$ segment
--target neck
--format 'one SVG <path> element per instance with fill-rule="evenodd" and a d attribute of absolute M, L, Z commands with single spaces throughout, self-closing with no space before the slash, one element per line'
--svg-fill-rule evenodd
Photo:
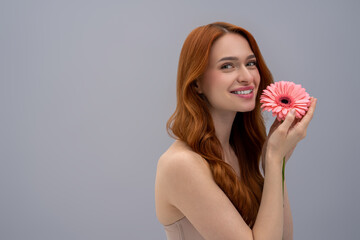
<path fill-rule="evenodd" d="M 232 125 L 236 115 L 236 112 L 226 112 L 210 111 L 214 125 L 215 129 L 215 133 L 217 137 L 220 142 L 225 155 L 224 157 L 228 156 L 230 154 L 231 150 L 230 141 L 229 143 Z"/>

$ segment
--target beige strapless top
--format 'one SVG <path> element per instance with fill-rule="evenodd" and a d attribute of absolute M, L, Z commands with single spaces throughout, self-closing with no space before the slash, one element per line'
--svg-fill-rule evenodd
<path fill-rule="evenodd" d="M 164 228 L 166 233 L 167 239 L 168 240 L 205 240 L 190 222 L 185 216 L 184 217 L 173 223 L 169 225 L 165 225 Z"/>

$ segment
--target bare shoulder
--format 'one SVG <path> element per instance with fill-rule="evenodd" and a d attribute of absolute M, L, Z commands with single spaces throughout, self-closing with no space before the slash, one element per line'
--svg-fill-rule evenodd
<path fill-rule="evenodd" d="M 247 225 L 239 213 L 229 199 L 216 183 L 213 178 L 209 165 L 200 155 L 194 152 L 181 142 L 175 142 L 160 158 L 158 163 L 155 188 L 156 213 L 159 220 L 163 225 L 168 225 L 180 219 L 185 216 L 204 238 L 212 240 L 229 239 L 251 239 L 252 235 L 251 229 Z"/>
<path fill-rule="evenodd" d="M 198 154 L 191 150 L 191 148 L 181 141 L 175 141 L 163 155 L 158 159 L 155 187 L 155 195 L 156 213 L 159 221 L 164 225 L 170 224 L 184 217 L 184 213 L 176 207 L 176 198 L 178 198 L 176 192 L 174 194 L 174 188 L 184 186 L 190 183 L 192 176 L 203 175 L 208 178 L 213 178 L 207 162 Z M 181 185 L 177 184 L 181 181 Z"/>
<path fill-rule="evenodd" d="M 194 152 L 191 148 L 186 145 L 186 143 L 179 141 L 175 141 L 169 148 L 160 158 L 158 162 L 158 171 L 161 171 L 165 173 L 172 172 L 173 171 L 183 173 L 178 170 L 203 171 L 208 172 L 209 166 L 206 160 L 202 158 L 199 154 Z M 210 174 L 211 176 L 211 171 Z"/>

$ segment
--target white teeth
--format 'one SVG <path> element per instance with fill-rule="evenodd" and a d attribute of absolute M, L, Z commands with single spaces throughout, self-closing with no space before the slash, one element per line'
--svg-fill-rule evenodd
<path fill-rule="evenodd" d="M 235 91 L 231 93 L 238 94 L 248 94 L 252 92 L 254 90 L 248 90 L 244 91 Z"/>

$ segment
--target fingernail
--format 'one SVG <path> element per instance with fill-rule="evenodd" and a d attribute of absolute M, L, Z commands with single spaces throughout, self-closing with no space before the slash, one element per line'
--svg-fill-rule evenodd
<path fill-rule="evenodd" d="M 295 109 L 293 109 L 289 112 L 291 112 L 291 114 L 295 114 Z"/>

